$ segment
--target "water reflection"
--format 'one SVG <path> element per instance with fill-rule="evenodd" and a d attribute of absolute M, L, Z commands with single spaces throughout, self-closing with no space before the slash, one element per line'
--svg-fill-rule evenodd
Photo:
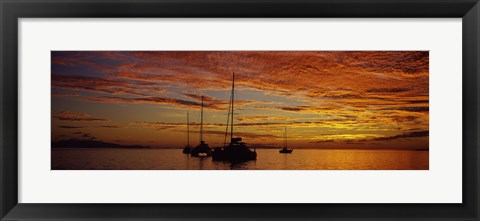
<path fill-rule="evenodd" d="M 296 149 L 293 154 L 279 154 L 277 150 L 257 149 L 258 156 L 256 161 L 251 161 L 235 164 L 224 162 L 212 161 L 211 157 L 192 157 L 188 154 L 183 154 L 181 150 L 173 149 L 110 149 L 106 148 L 90 149 L 80 149 L 71 148 L 67 149 L 52 149 L 52 169 L 70 169 L 81 170 L 96 169 L 119 170 L 170 170 L 174 169 L 179 170 L 246 170 L 250 169 L 261 170 L 429 170 L 429 151 L 375 150 L 304 150 Z"/>

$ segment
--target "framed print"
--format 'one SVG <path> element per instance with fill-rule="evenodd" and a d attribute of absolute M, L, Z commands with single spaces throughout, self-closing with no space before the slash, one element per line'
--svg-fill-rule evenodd
<path fill-rule="evenodd" d="M 422 0 L 405 2 L 391 1 L 273 1 L 269 2 L 189 1 L 40 1 L 2 1 L 1 114 L 1 216 L 1 220 L 58 219 L 62 220 L 105 219 L 227 219 L 265 220 L 284 219 L 354 220 L 374 218 L 396 220 L 433 219 L 478 220 L 478 40 L 479 6 L 477 1 Z"/>
<path fill-rule="evenodd" d="M 52 51 L 51 100 L 52 137 L 51 170 L 149 170 L 224 170 L 228 169 L 257 170 L 429 170 L 429 86 L 429 51 Z M 377 81 L 389 86 L 378 87 Z M 386 75 L 372 74 L 379 72 L 390 73 Z M 120 110 L 125 112 L 115 117 Z M 322 75 L 316 74 L 322 68 Z"/>

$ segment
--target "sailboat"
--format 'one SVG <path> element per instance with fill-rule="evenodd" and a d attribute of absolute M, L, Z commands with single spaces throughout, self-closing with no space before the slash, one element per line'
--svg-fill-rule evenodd
<path fill-rule="evenodd" d="M 189 131 L 190 133 L 189 128 L 189 113 L 187 110 L 187 145 L 184 147 L 183 152 L 185 154 L 190 154 L 192 149 L 189 144 L 189 133 L 190 135 Z"/>
<path fill-rule="evenodd" d="M 256 160 L 257 154 L 255 148 L 252 152 L 249 147 L 248 148 L 246 143 L 242 142 L 242 138 L 238 137 L 234 137 L 234 97 L 235 73 L 233 73 L 232 82 L 232 86 L 231 97 L 229 107 L 229 111 L 227 115 L 227 125 L 225 133 L 224 147 L 220 147 L 214 148 L 212 155 L 212 159 L 216 161 L 228 161 L 232 163 L 236 163 L 243 162 L 251 160 Z M 230 142 L 227 146 L 226 141 L 227 138 L 229 126 L 230 126 Z"/>
<path fill-rule="evenodd" d="M 285 126 L 284 139 L 284 146 L 280 151 L 279 149 L 279 153 L 292 153 L 293 151 L 291 148 L 290 151 L 287 147 L 287 130 Z"/>
<path fill-rule="evenodd" d="M 197 157 L 204 156 L 208 157 L 212 155 L 212 153 L 211 149 L 207 143 L 203 140 L 203 102 L 204 98 L 202 95 L 201 100 L 201 115 L 200 134 L 200 144 L 195 147 L 192 149 L 190 154 Z"/>

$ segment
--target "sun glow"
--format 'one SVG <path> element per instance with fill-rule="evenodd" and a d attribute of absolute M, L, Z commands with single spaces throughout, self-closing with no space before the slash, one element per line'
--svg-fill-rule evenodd
<path fill-rule="evenodd" d="M 281 146 L 283 141 L 283 128 L 288 127 L 290 145 L 300 148 L 361 148 L 428 149 L 429 107 L 429 53 L 425 51 L 390 52 L 386 51 L 327 51 L 212 51 L 124 52 L 52 51 L 52 141 L 71 139 L 94 140 L 122 144 L 144 145 L 161 148 L 179 148 L 186 144 L 186 113 L 190 112 L 190 142 L 198 142 L 200 98 L 204 96 L 204 137 L 211 146 L 221 145 L 224 141 L 232 73 L 236 73 L 235 133 L 257 146 L 267 148 Z"/>

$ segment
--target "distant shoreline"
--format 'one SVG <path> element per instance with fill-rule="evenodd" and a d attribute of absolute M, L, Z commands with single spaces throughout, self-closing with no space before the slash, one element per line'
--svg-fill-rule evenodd
<path fill-rule="evenodd" d="M 94 140 L 83 140 L 71 139 L 69 140 L 64 140 L 53 142 L 51 147 L 52 149 L 61 148 L 82 148 L 86 149 L 101 148 L 130 149 L 183 149 L 183 147 L 157 147 L 138 145 L 125 145 Z M 291 148 L 295 150 L 300 150 L 304 149 L 309 150 L 399 150 L 420 151 L 429 151 L 429 149 L 419 148 L 404 149 L 402 148 L 367 148 L 363 147 L 355 148 L 310 148 L 304 147 L 306 148 Z M 268 147 L 262 146 L 264 147 L 258 147 L 255 149 L 281 149 L 281 147 Z"/>

